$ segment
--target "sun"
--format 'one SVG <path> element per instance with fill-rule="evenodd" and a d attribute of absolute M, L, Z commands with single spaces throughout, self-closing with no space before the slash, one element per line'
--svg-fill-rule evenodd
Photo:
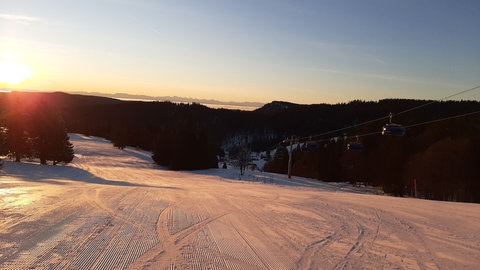
<path fill-rule="evenodd" d="M 16 61 L 14 56 L 10 54 L 4 54 L 2 58 L 0 58 L 0 84 L 7 84 L 13 86 L 21 83 L 33 76 L 33 72 L 29 68 L 29 67 L 23 64 Z"/>

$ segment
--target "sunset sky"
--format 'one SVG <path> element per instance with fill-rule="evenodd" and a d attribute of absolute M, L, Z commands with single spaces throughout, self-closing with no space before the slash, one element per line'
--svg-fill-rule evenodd
<path fill-rule="evenodd" d="M 0 89 L 24 89 L 46 91 L 78 91 L 139 94 L 157 96 L 175 96 L 214 99 L 225 101 L 246 101 L 267 102 L 279 100 L 301 103 L 330 103 L 345 102 L 356 99 L 373 100 L 392 98 L 436 99 L 480 85 L 480 1 L 358 0 L 307 1 L 299 0 L 85 0 L 0 0 Z M 480 100 L 480 91 L 475 91 L 459 98 Z"/>

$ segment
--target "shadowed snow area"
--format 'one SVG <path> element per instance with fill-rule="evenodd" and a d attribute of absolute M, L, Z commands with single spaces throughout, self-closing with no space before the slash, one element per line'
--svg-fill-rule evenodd
<path fill-rule="evenodd" d="M 284 176 L 259 172 L 250 172 L 240 180 L 237 170 L 215 169 L 191 172 L 177 172 L 165 170 L 153 163 L 149 152 L 128 148 L 120 150 L 104 139 L 71 134 L 71 141 L 74 145 L 75 157 L 71 164 L 64 166 L 49 166 L 27 163 L 6 162 L 0 177 L 0 269 L 477 269 L 480 264 L 480 205 L 472 204 L 431 201 L 377 195 L 375 189 L 361 188 L 342 183 L 328 183 L 300 178 L 289 179 Z"/>

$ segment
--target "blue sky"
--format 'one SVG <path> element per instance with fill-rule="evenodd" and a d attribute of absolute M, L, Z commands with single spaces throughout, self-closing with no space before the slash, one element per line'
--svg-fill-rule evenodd
<path fill-rule="evenodd" d="M 302 103 L 338 103 L 355 99 L 374 100 L 385 98 L 403 98 L 436 99 L 480 84 L 480 1 L 411 1 L 389 0 L 341 1 L 244 0 L 240 1 L 217 0 L 205 1 L 101 0 L 35 0 L 0 1 L 0 57 L 25 66 L 30 73 L 21 83 L 9 84 L 0 80 L 0 87 L 18 89 L 77 91 L 118 92 L 159 96 L 179 96 L 197 98 L 209 98 L 227 101 L 254 101 L 265 102 L 280 100 Z M 480 93 L 476 91 L 460 98 L 480 100 Z"/>

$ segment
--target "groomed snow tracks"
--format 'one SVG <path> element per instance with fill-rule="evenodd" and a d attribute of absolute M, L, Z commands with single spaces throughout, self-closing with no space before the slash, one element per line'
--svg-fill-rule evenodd
<path fill-rule="evenodd" d="M 123 193 L 122 196 L 118 196 L 106 206 L 91 204 L 94 206 L 72 214 L 62 221 L 40 229 L 26 241 L 21 241 L 17 252 L 12 253 L 8 258 L 0 258 L 0 269 L 124 269 L 148 250 L 158 244 L 159 240 L 155 232 L 156 220 L 155 215 L 148 215 L 144 213 L 160 212 L 169 204 L 160 200 L 137 200 L 138 204 L 128 205 L 122 204 L 121 198 L 127 196 L 128 193 Z M 28 241 L 33 243 L 28 248 Z"/>

